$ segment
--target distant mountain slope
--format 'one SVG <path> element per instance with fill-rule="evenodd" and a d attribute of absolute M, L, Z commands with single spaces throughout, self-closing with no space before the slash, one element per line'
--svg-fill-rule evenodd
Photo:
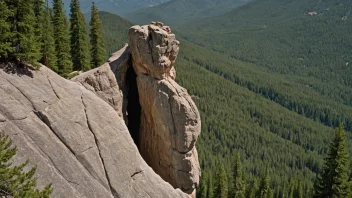
<path fill-rule="evenodd" d="M 272 84 L 270 79 L 264 80 L 265 83 L 253 83 L 253 79 L 259 79 L 263 76 L 250 76 L 246 78 L 248 82 L 243 85 L 295 112 L 330 126 L 337 126 L 340 122 L 344 122 L 348 130 L 352 131 L 352 115 L 348 113 L 352 103 L 352 44 L 352 21 L 351 12 L 352 2 L 348 0 L 340 0 L 336 1 L 328 0 L 264 0 L 254 2 L 234 10 L 224 15 L 185 25 L 177 31 L 186 39 L 196 44 L 230 56 L 236 59 L 252 63 L 274 77 L 277 74 L 285 78 L 291 83 L 296 84 L 295 88 L 285 90 L 284 85 Z M 322 105 L 323 98 L 330 100 L 329 105 Z M 264 86 L 270 87 L 270 92 L 264 91 Z M 229 71 L 235 71 L 235 67 L 228 66 Z M 228 77 L 241 84 L 236 78 L 230 76 Z"/>
<path fill-rule="evenodd" d="M 191 20 L 195 20 L 217 15 L 225 13 L 230 10 L 234 8 L 252 1 L 253 0 L 186 0 L 172 0 L 165 3 L 161 4 L 157 6 L 147 8 L 143 8 L 131 13 L 123 14 L 123 16 L 127 18 L 131 21 L 135 23 L 141 24 L 148 23 L 151 21 L 162 21 L 172 25 L 179 24 L 183 24 L 188 22 Z"/>
<path fill-rule="evenodd" d="M 83 12 L 89 12 L 91 7 L 92 2 L 94 1 L 99 9 L 103 11 L 107 11 L 112 13 L 119 14 L 134 11 L 141 8 L 155 6 L 168 1 L 169 0 L 94 0 L 80 0 L 81 7 Z M 69 7 L 71 0 L 63 0 L 64 4 L 67 11 L 69 10 Z"/>
<path fill-rule="evenodd" d="M 99 15 L 103 25 L 103 29 L 105 40 L 105 44 L 107 49 L 108 55 L 120 49 L 127 43 L 128 43 L 128 31 L 129 29 L 132 25 L 132 23 L 125 19 L 117 15 L 102 11 L 98 13 L 100 14 Z"/>

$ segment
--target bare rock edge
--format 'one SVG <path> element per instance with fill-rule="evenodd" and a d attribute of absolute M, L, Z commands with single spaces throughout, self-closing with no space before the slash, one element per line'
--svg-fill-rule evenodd
<path fill-rule="evenodd" d="M 157 198 L 194 196 L 199 181 L 200 171 L 195 143 L 200 133 L 200 117 L 196 107 L 184 88 L 180 87 L 175 81 L 175 71 L 173 67 L 178 51 L 178 43 L 168 27 L 166 32 L 162 27 L 151 26 L 133 26 L 129 34 L 131 46 L 126 46 L 115 54 L 102 66 L 79 75 L 71 81 L 63 78 L 44 66 L 35 71 L 21 72 L 21 68 L 14 69 L 10 72 L 4 68 L 0 69 L 0 132 L 6 132 L 18 147 L 15 163 L 31 160 L 29 166 L 37 165 L 37 182 L 40 189 L 50 182 L 54 187 L 52 198 L 82 198 L 153 197 Z M 140 121 L 136 122 L 128 112 L 129 96 L 131 89 L 131 82 L 137 83 L 140 109 Z M 132 139 L 129 128 L 138 123 L 138 141 Z M 139 36 L 133 37 L 146 27 L 147 45 L 140 49 L 146 38 Z M 145 55 L 143 61 L 138 54 L 148 54 L 146 50 L 152 50 L 154 54 L 149 51 L 151 56 Z M 152 68 L 147 72 L 138 70 L 141 64 L 146 68 Z M 132 78 L 127 73 L 132 71 L 136 75 Z M 163 46 L 165 50 L 154 50 Z"/>

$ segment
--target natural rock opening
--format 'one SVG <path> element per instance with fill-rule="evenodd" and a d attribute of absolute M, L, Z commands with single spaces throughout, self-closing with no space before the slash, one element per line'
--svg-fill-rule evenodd
<path fill-rule="evenodd" d="M 127 106 L 127 110 L 128 128 L 132 138 L 139 149 L 139 133 L 141 118 L 141 106 L 139 102 L 139 96 L 136 78 L 137 78 L 137 76 L 132 66 L 127 70 L 126 77 L 126 79 L 128 87 L 127 102 L 128 100 Z"/>

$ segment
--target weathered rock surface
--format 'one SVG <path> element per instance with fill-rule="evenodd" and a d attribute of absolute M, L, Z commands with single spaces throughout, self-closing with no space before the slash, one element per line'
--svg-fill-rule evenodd
<path fill-rule="evenodd" d="M 195 145 L 197 139 L 200 133 L 201 125 L 200 116 L 197 108 L 185 89 L 181 87 L 174 81 L 175 77 L 175 72 L 174 65 L 179 49 L 179 44 L 171 30 L 165 31 L 162 27 L 151 24 L 144 26 L 133 26 L 129 32 L 130 46 L 133 62 L 133 66 L 134 70 L 137 74 L 137 80 L 139 96 L 139 100 L 141 107 L 141 119 L 139 141 L 139 150 L 145 160 L 153 169 L 157 173 L 176 188 L 180 188 L 185 192 L 189 194 L 194 193 L 195 189 L 199 182 L 200 171 L 197 152 Z"/>
<path fill-rule="evenodd" d="M 39 187 L 43 187 L 44 184 L 52 183 L 54 189 L 52 198 L 81 198 L 85 197 L 92 198 L 99 198 L 120 197 L 124 198 L 143 197 L 187 197 L 187 195 L 175 189 L 169 184 L 165 182 L 145 163 L 132 140 L 122 118 L 118 114 L 121 108 L 112 104 L 121 104 L 119 96 L 120 89 L 105 66 L 94 71 L 92 77 L 82 83 L 84 87 L 80 84 L 63 79 L 43 65 L 40 70 L 29 72 L 20 72 L 16 68 L 14 73 L 7 72 L 0 68 L 0 130 L 9 135 L 18 147 L 18 153 L 15 161 L 23 161 L 30 158 L 32 165 L 38 164 L 37 175 Z M 185 149 L 194 143 L 183 144 L 175 141 L 177 148 Z M 112 94 L 101 94 L 105 91 Z M 101 97 L 96 96 L 94 92 Z"/>
<path fill-rule="evenodd" d="M 176 40 L 175 35 L 166 31 L 161 27 L 151 24 L 152 25 L 138 26 L 134 26 L 130 29 L 129 34 L 130 48 L 133 58 L 133 63 L 136 74 L 137 73 L 147 74 L 157 79 L 162 79 L 168 76 L 174 78 L 176 77 L 172 75 L 175 71 L 170 72 L 173 68 L 175 61 L 179 51 L 179 41 Z"/>
<path fill-rule="evenodd" d="M 129 48 L 127 44 L 125 47 L 120 50 L 116 52 L 109 58 L 108 62 L 101 66 L 97 68 L 91 70 L 79 75 L 71 80 L 82 84 L 85 88 L 91 91 L 113 107 L 120 117 L 126 120 L 127 96 L 128 88 L 126 85 L 126 76 L 127 70 L 130 66 L 130 57 Z"/>

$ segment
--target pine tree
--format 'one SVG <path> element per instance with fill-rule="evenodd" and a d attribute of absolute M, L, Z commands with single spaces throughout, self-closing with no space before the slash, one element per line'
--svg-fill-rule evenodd
<path fill-rule="evenodd" d="M 1 0 L 0 3 L 0 11 L 1 9 L 0 16 L 0 59 L 3 59 L 8 57 L 9 53 L 12 53 L 11 42 L 10 43 L 11 33 L 10 28 L 9 17 L 11 13 L 6 4 L 5 1 Z"/>
<path fill-rule="evenodd" d="M 17 148 L 12 146 L 12 141 L 6 136 L 0 133 L 0 197 L 9 197 L 9 196 L 17 198 L 49 198 L 52 191 L 51 185 L 47 185 L 41 192 L 36 187 L 36 180 L 34 176 L 37 167 L 31 168 L 28 172 L 24 172 L 24 168 L 28 165 L 29 160 L 17 166 L 13 166 L 12 159 L 16 154 Z"/>
<path fill-rule="evenodd" d="M 294 197 L 297 198 L 304 198 L 304 195 L 302 183 L 301 181 L 298 181 L 298 183 L 295 189 Z"/>
<path fill-rule="evenodd" d="M 223 163 L 219 168 L 218 173 L 217 171 L 216 177 L 214 193 L 214 197 L 217 198 L 227 198 L 228 196 L 228 185 L 226 172 Z"/>
<path fill-rule="evenodd" d="M 213 182 L 213 178 L 210 176 L 209 175 L 208 182 L 208 187 L 207 194 L 207 198 L 214 198 L 214 193 Z"/>
<path fill-rule="evenodd" d="M 268 168 L 262 176 L 259 187 L 256 198 L 257 197 L 260 198 L 271 198 L 273 197 L 273 193 L 270 187 L 270 178 L 268 170 Z"/>
<path fill-rule="evenodd" d="M 73 69 L 76 71 L 81 71 L 81 70 L 85 71 L 89 70 L 90 66 L 89 55 L 89 48 L 87 38 L 87 29 L 84 16 L 80 9 L 80 5 L 78 0 L 73 0 L 71 1 L 70 10 L 70 25 L 71 47 L 71 53 L 73 64 Z"/>
<path fill-rule="evenodd" d="M 242 173 L 242 167 L 241 163 L 240 154 L 238 153 L 237 152 L 236 156 L 234 168 L 233 173 L 233 181 L 234 179 L 233 188 L 233 198 L 244 198 L 245 196 L 245 184 L 243 180 Z"/>
<path fill-rule="evenodd" d="M 246 198 L 255 198 L 256 196 L 256 194 L 258 190 L 257 182 L 256 178 L 253 178 L 253 179 L 246 189 Z"/>
<path fill-rule="evenodd" d="M 39 60 L 39 62 L 45 65 L 50 68 L 56 72 L 57 72 L 56 61 L 55 42 L 53 34 L 53 27 L 51 21 L 51 17 L 49 8 L 47 7 L 48 3 L 48 0 L 44 1 L 42 0 L 38 0 L 35 4 L 35 13 L 37 18 L 38 24 L 38 31 L 36 34 L 38 37 L 38 42 L 40 45 L 40 50 L 41 56 Z"/>
<path fill-rule="evenodd" d="M 206 172 L 205 172 L 203 173 L 202 174 L 202 175 L 199 187 L 197 191 L 197 197 L 202 198 L 207 198 L 208 190 L 208 176 Z"/>
<path fill-rule="evenodd" d="M 315 197 L 321 198 L 326 197 L 332 198 L 343 197 L 350 197 L 349 190 L 349 186 L 348 181 L 350 172 L 349 171 L 349 154 L 347 148 L 346 138 L 342 124 L 335 133 L 334 139 L 331 143 L 329 148 L 328 155 L 325 159 L 324 167 L 321 174 L 316 183 L 315 190 Z"/>
<path fill-rule="evenodd" d="M 92 4 L 91 12 L 91 16 L 90 27 L 91 27 L 90 31 L 90 35 L 91 51 L 90 49 L 91 55 L 91 64 L 92 68 L 95 68 L 103 64 L 105 60 L 105 56 L 106 54 L 104 44 L 103 33 L 102 28 L 102 24 L 99 18 L 99 14 L 98 9 L 95 5 L 94 1 Z"/>
<path fill-rule="evenodd" d="M 67 76 L 71 71 L 72 73 L 72 65 L 70 53 L 70 45 L 68 31 L 68 26 L 67 19 L 63 10 L 63 5 L 62 0 L 53 0 L 53 7 L 54 15 L 53 19 L 54 31 L 55 46 L 57 62 L 58 73 L 63 76 Z"/>
<path fill-rule="evenodd" d="M 8 18 L 8 22 L 10 25 L 10 31 L 12 32 L 9 37 L 9 41 L 13 50 L 6 55 L 10 58 L 14 58 L 22 62 L 27 62 L 32 64 L 36 66 L 40 55 L 39 52 L 39 46 L 38 46 L 35 34 L 36 18 L 34 12 L 34 0 L 3 0 L 7 6 L 8 9 L 11 13 Z"/>

